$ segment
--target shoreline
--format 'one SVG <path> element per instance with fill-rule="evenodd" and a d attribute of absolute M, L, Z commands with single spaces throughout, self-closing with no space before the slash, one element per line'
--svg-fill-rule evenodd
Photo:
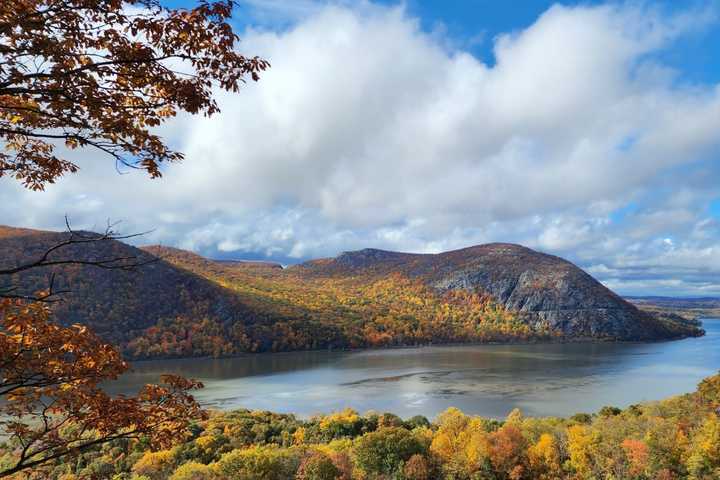
<path fill-rule="evenodd" d="M 699 335 L 689 335 L 653 340 L 627 340 L 605 339 L 590 337 L 579 337 L 573 338 L 527 340 L 523 341 L 491 342 L 445 342 L 411 345 L 405 344 L 397 345 L 375 346 L 352 348 L 324 348 L 296 350 L 273 352 L 268 351 L 262 352 L 247 352 L 234 355 L 220 356 L 216 357 L 207 355 L 201 356 L 174 356 L 134 359 L 126 356 L 127 361 L 131 363 L 164 361 L 171 360 L 216 360 L 248 358 L 271 355 L 283 355 L 314 352 L 339 353 L 349 353 L 409 349 L 416 349 L 438 347 L 451 347 L 506 346 L 576 344 L 651 344 L 671 342 L 692 338 L 699 338 L 706 335 L 705 330 L 700 327 L 703 332 Z M 707 317 L 698 319 L 702 324 L 702 320 L 720 320 L 720 318 Z"/>

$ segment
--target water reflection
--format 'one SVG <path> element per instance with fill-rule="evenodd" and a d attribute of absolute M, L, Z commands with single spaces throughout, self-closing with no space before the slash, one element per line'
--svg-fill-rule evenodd
<path fill-rule="evenodd" d="M 304 416 L 350 407 L 360 410 L 392 411 L 403 416 L 422 414 L 432 418 L 449 406 L 456 406 L 467 412 L 501 418 L 516 406 L 529 415 L 567 415 L 582 411 L 594 411 L 605 405 L 625 406 L 692 390 L 700 379 L 720 370 L 720 320 L 705 320 L 707 335 L 702 338 L 651 344 L 564 344 L 457 346 L 378 350 L 357 352 L 303 352 L 259 355 L 230 359 L 191 359 L 135 363 L 133 372 L 108 387 L 112 392 L 132 392 L 142 384 L 156 381 L 161 373 L 176 373 L 203 380 L 207 387 L 196 395 L 205 405 L 225 409 L 242 407 L 296 413 Z"/>

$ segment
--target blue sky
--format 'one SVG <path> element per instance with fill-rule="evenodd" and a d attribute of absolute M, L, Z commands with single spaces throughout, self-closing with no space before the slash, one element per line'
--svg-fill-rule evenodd
<path fill-rule="evenodd" d="M 553 5 L 568 5 L 593 6 L 608 4 L 622 5 L 626 4 L 645 5 L 668 14 L 690 11 L 711 10 L 717 14 L 720 4 L 719 0 L 659 0 L 640 2 L 607 2 L 595 0 L 558 2 L 542 0 L 506 1 L 496 0 L 410 0 L 403 2 L 391 0 L 381 0 L 374 3 L 392 7 L 400 5 L 412 16 L 418 19 L 426 32 L 441 31 L 443 35 L 490 65 L 494 60 L 492 40 L 498 35 L 526 28 Z M 695 29 L 668 48 L 656 53 L 665 63 L 683 71 L 683 80 L 693 82 L 718 82 L 720 78 L 720 64 L 717 60 L 720 49 L 720 29 L 715 25 Z M 294 18 L 265 17 L 261 14 L 253 18 L 253 12 L 262 11 L 262 5 L 281 5 L 288 2 L 262 1 L 239 2 L 249 15 L 237 19 L 240 27 L 261 25 L 265 28 L 287 28 L 293 24 Z M 168 4 L 187 6 L 193 4 L 185 0 Z"/>
<path fill-rule="evenodd" d="M 492 38 L 503 33 L 524 28 L 530 25 L 544 12 L 554 4 L 573 5 L 601 5 L 609 2 L 595 1 L 569 2 L 556 2 L 541 0 L 511 1 L 485 0 L 466 1 L 458 0 L 448 1 L 410 1 L 405 3 L 407 10 L 421 19 L 424 29 L 432 30 L 439 24 L 448 31 L 449 35 L 461 42 L 470 42 L 469 50 L 487 62 L 492 62 Z M 720 28 L 699 28 L 661 53 L 661 57 L 669 64 L 683 70 L 686 79 L 694 81 L 713 82 L 720 80 L 720 65 L 717 59 L 720 48 Z M 718 7 L 718 2 L 679 0 L 657 0 L 644 3 L 667 13 L 676 13 L 680 11 Z M 480 38 L 485 38 L 483 42 L 472 42 Z M 397 2 L 382 2 L 390 5 Z"/>
<path fill-rule="evenodd" d="M 243 0 L 235 20 L 243 51 L 270 59 L 273 68 L 236 95 L 218 93 L 223 113 L 212 118 L 178 117 L 159 131 L 169 143 L 186 154 L 185 162 L 168 168 L 163 180 L 151 181 L 136 172 L 117 177 L 110 187 L 105 180 L 115 169 L 86 151 L 77 154 L 81 170 L 38 195 L 6 181 L 0 184 L 0 223 L 37 228 L 61 228 L 66 213 L 77 227 L 92 228 L 117 219 L 126 232 L 153 230 L 142 242 L 172 245 L 215 257 L 265 259 L 291 263 L 366 247 L 433 253 L 493 241 L 510 241 L 569 258 L 621 294 L 720 296 L 720 0 L 647 2 L 441 1 L 384 2 Z"/>

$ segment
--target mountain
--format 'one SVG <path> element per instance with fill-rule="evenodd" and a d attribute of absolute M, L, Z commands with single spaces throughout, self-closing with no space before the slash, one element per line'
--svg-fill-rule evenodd
<path fill-rule="evenodd" d="M 674 326 L 658 320 L 656 316 L 639 308 L 618 296 L 584 271 L 564 259 L 535 251 L 519 245 L 503 243 L 493 243 L 437 254 L 410 254 L 372 249 L 343 253 L 334 260 L 309 262 L 301 266 L 316 275 L 359 274 L 384 275 L 398 271 L 412 278 L 418 278 L 439 292 L 462 290 L 486 292 L 507 309 L 514 312 L 526 323 L 536 327 L 544 326 L 571 338 L 608 338 L 626 340 L 648 340 L 662 338 L 671 338 L 677 334 Z"/>
<path fill-rule="evenodd" d="M 85 324 L 135 358 L 236 354 L 244 352 L 283 351 L 313 348 L 350 348 L 454 342 L 567 341 L 586 340 L 659 340 L 701 334 L 696 325 L 663 315 L 646 312 L 622 299 L 577 267 L 562 259 L 513 244 L 489 244 L 438 254 L 412 254 L 370 249 L 344 253 L 335 258 L 315 260 L 287 268 L 267 262 L 214 261 L 180 249 L 158 246 L 137 248 L 115 240 L 102 241 L 64 247 L 51 257 L 86 260 L 130 257 L 143 265 L 132 271 L 103 269 L 87 265 L 56 266 L 31 270 L 0 281 L 17 287 L 16 293 L 31 293 L 46 286 L 53 273 L 57 290 L 69 290 L 52 309 L 60 322 Z M 69 234 L 0 227 L 0 269 L 35 259 L 53 245 L 66 239 Z"/>
<path fill-rule="evenodd" d="M 11 285 L 16 288 L 13 294 L 30 295 L 48 286 L 52 275 L 54 275 L 54 291 L 66 291 L 52 307 L 57 317 L 65 324 L 79 323 L 91 326 L 96 333 L 118 344 L 123 344 L 133 339 L 163 318 L 174 318 L 191 314 L 197 317 L 208 317 L 227 322 L 249 313 L 235 295 L 213 282 L 180 268 L 149 253 L 116 240 L 104 240 L 95 242 L 65 246 L 52 254 L 49 260 L 72 260 L 90 261 L 125 258 L 142 266 L 132 271 L 104 269 L 88 265 L 72 265 L 36 268 L 8 278 L 0 277 L 0 286 Z M 51 232 L 0 227 L 0 269 L 13 267 L 38 258 L 51 247 L 67 240 L 71 234 L 67 232 Z M 91 232 L 76 232 L 84 236 L 100 236 Z"/>

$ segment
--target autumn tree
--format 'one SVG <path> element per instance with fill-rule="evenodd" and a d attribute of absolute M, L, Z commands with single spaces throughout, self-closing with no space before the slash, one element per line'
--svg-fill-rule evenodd
<path fill-rule="evenodd" d="M 185 437 L 189 420 L 206 416 L 189 392 L 202 384 L 174 376 L 164 376 L 164 385 L 146 385 L 136 397 L 112 397 L 100 388 L 101 382 L 114 379 L 129 368 L 115 348 L 105 343 L 82 326 L 63 327 L 51 321 L 48 306 L 43 303 L 4 299 L 0 305 L 0 436 L 5 439 L 13 455 L 11 465 L 0 467 L 0 478 L 28 469 L 37 469 L 57 459 L 89 449 L 114 440 L 147 437 L 154 447 L 163 447 Z"/>
<path fill-rule="evenodd" d="M 192 114 L 212 115 L 220 110 L 212 94 L 216 88 L 236 92 L 247 77 L 257 81 L 259 72 L 268 67 L 268 61 L 244 56 L 236 50 L 238 39 L 229 22 L 234 2 L 230 0 L 211 1 L 201 0 L 193 9 L 172 9 L 164 7 L 159 0 L 15 0 L 0 2 L 0 144 L 0 176 L 14 177 L 29 189 L 40 190 L 66 173 L 76 172 L 78 167 L 60 146 L 67 149 L 88 148 L 114 159 L 117 165 L 145 170 L 152 177 L 161 177 L 161 165 L 183 159 L 182 153 L 172 150 L 151 130 L 182 111 Z"/>
<path fill-rule="evenodd" d="M 220 110 L 212 95 L 216 89 L 236 92 L 248 76 L 255 81 L 268 64 L 264 59 L 243 56 L 236 49 L 238 40 L 229 22 L 233 6 L 232 0 L 212 1 L 200 0 L 194 9 L 170 9 L 155 0 L 19 0 L 0 4 L 0 177 L 13 178 L 31 190 L 40 190 L 63 175 L 79 170 L 67 152 L 74 149 L 90 149 L 115 159 L 116 165 L 145 170 L 151 177 L 160 177 L 162 164 L 180 160 L 184 155 L 169 148 L 152 129 L 181 112 L 210 116 Z M 0 312 L 0 433 L 13 453 L 11 464 L 0 467 L 0 478 L 118 439 L 149 437 L 154 446 L 163 447 L 183 436 L 189 419 L 204 416 L 189 391 L 202 385 L 179 377 L 165 376 L 163 385 L 146 386 L 136 397 L 110 397 L 99 387 L 102 381 L 114 379 L 128 368 L 116 350 L 82 326 L 63 327 L 52 322 L 46 302 L 54 291 L 31 297 L 17 294 L 12 285 L 3 284 Z M 34 261 L 5 268 L 0 274 L 8 277 L 33 268 L 82 263 L 79 259 L 57 259 L 62 242 Z M 101 268 L 125 268 L 134 266 L 131 258 L 92 260 L 92 264 Z M 114 239 L 109 235 L 86 239 L 70 235 L 71 244 Z"/>
<path fill-rule="evenodd" d="M 334 480 L 341 476 L 340 471 L 329 456 L 319 451 L 310 454 L 304 458 L 300 464 L 298 471 L 296 475 L 296 480 Z"/>
<path fill-rule="evenodd" d="M 431 474 L 427 459 L 423 455 L 415 454 L 408 459 L 404 466 L 404 471 L 403 471 L 405 479 L 410 480 L 428 480 L 431 478 Z"/>
<path fill-rule="evenodd" d="M 241 478 L 245 480 L 285 480 L 293 477 L 298 469 L 299 465 L 299 458 L 286 449 L 280 449 L 264 446 L 256 446 L 246 449 L 238 449 L 223 455 L 217 464 L 218 472 L 227 478 Z"/>
<path fill-rule="evenodd" d="M 396 427 L 388 427 L 367 434 L 360 438 L 355 447 L 355 456 L 357 464 L 362 471 L 371 476 L 392 475 L 396 474 L 413 455 L 425 453 L 425 449 L 421 442 L 410 432 L 405 429 Z"/>
<path fill-rule="evenodd" d="M 543 433 L 535 444 L 528 448 L 529 463 L 532 470 L 533 477 L 539 480 L 549 480 L 561 477 L 561 465 L 560 454 L 557 442 L 553 435 L 547 433 Z"/>
<path fill-rule="evenodd" d="M 205 464 L 197 462 L 188 462 L 179 467 L 169 478 L 169 480 L 214 480 L 219 479 L 212 469 L 212 468 Z"/>

